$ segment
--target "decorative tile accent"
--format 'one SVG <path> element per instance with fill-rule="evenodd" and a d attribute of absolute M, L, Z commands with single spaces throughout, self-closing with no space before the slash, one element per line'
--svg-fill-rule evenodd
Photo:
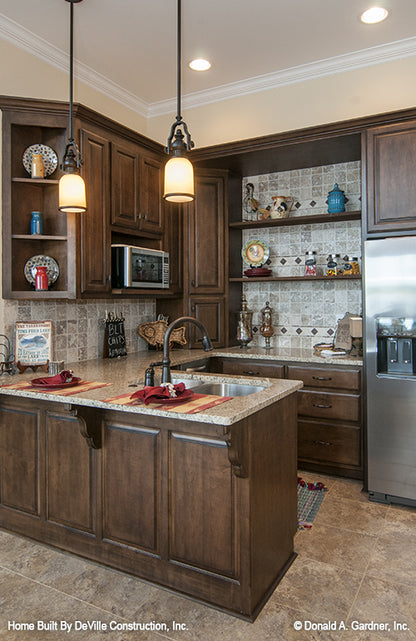
<path fill-rule="evenodd" d="M 302 259 L 298 257 L 295 259 L 295 262 L 299 265 L 301 262 L 302 264 Z"/>
<path fill-rule="evenodd" d="M 315 206 L 317 203 L 313 200 L 309 203 L 311 207 L 315 207 Z"/>
<path fill-rule="evenodd" d="M 282 258 L 280 261 L 281 264 L 284 265 L 285 265 L 287 261 L 286 260 L 285 258 Z"/>
<path fill-rule="evenodd" d="M 331 336 L 334 334 L 334 330 L 330 328 L 330 329 L 327 330 L 327 334 Z"/>
<path fill-rule="evenodd" d="M 311 333 L 315 336 L 318 332 L 319 331 L 315 328 L 314 327 L 311 331 Z"/>
<path fill-rule="evenodd" d="M 284 334 L 288 331 L 287 330 L 285 327 L 282 327 L 280 331 Z"/>
<path fill-rule="evenodd" d="M 298 209 L 302 206 L 301 203 L 297 202 L 296 202 L 294 206 Z"/>
<path fill-rule="evenodd" d="M 297 328 L 296 331 L 296 332 L 299 336 L 302 332 L 302 329 L 301 328 Z"/>

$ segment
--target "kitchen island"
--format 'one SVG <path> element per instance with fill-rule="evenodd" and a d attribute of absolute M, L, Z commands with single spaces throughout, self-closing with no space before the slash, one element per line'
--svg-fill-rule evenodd
<path fill-rule="evenodd" d="M 297 502 L 296 391 L 302 387 L 302 382 L 264 377 L 248 379 L 248 383 L 265 389 L 238 397 L 192 415 L 139 405 L 122 405 L 117 398 L 143 386 L 145 368 L 158 354 L 146 352 L 119 359 L 91 361 L 72 365 L 73 372 L 83 380 L 112 384 L 79 393 L 64 390 L 68 394 L 0 387 L 0 412 L 1 490 L 0 523 L 2 527 L 148 580 L 252 621 L 296 555 L 293 551 Z M 235 376 L 180 372 L 183 382 L 197 379 L 238 382 Z M 173 366 L 193 360 L 198 350 L 172 352 Z M 36 377 L 32 372 L 1 381 L 2 385 L 28 381 Z"/>

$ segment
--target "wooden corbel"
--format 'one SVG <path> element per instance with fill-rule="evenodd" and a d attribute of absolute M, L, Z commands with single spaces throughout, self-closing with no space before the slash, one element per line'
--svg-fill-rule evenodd
<path fill-rule="evenodd" d="M 102 445 L 102 413 L 98 408 L 83 406 L 78 406 L 72 410 L 73 415 L 77 417 L 80 425 L 80 433 L 86 440 L 90 448 L 96 449 L 100 449 Z"/>
<path fill-rule="evenodd" d="M 225 440 L 228 450 L 228 457 L 232 467 L 233 474 L 239 478 L 248 478 L 248 463 L 247 456 L 248 458 L 247 442 L 247 433 L 245 429 L 241 429 L 241 426 L 233 426 L 225 433 Z"/>

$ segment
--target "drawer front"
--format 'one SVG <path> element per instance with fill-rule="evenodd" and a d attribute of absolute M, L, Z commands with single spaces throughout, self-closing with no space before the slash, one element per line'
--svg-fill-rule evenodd
<path fill-rule="evenodd" d="M 284 378 L 284 365 L 270 364 L 264 362 L 260 363 L 249 359 L 246 360 L 238 359 L 222 361 L 222 372 L 226 374 L 235 374 L 241 376 L 255 376 L 279 378 Z"/>
<path fill-rule="evenodd" d="M 360 419 L 360 396 L 357 394 L 340 394 L 332 392 L 323 392 L 308 390 L 300 390 L 298 393 L 298 415 L 358 422 Z"/>
<path fill-rule="evenodd" d="M 310 387 L 315 387 L 336 388 L 358 390 L 360 389 L 360 377 L 361 373 L 359 369 L 337 370 L 326 368 L 315 368 L 288 366 L 288 378 L 294 380 L 302 380 L 305 386 Z"/>
<path fill-rule="evenodd" d="M 325 424 L 317 422 L 300 420 L 298 423 L 298 455 L 299 459 L 335 464 L 361 466 L 360 426 L 349 426 Z"/>

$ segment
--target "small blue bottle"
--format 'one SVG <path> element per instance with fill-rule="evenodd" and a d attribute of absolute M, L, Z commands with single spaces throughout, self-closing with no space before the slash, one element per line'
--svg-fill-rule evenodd
<path fill-rule="evenodd" d="M 42 213 L 38 211 L 32 211 L 31 214 L 31 220 L 30 233 L 33 235 L 38 235 L 43 233 L 43 224 Z"/>
<path fill-rule="evenodd" d="M 345 211 L 345 196 L 344 191 L 340 190 L 336 182 L 333 190 L 328 193 L 328 213 L 340 213 Z"/>

